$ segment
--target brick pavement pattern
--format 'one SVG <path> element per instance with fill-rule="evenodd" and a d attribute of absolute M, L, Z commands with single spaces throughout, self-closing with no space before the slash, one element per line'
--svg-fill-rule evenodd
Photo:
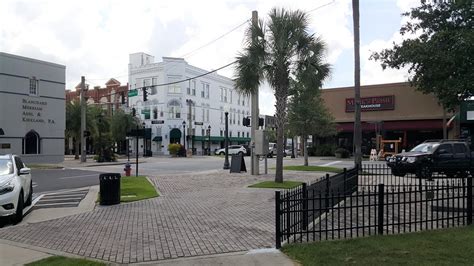
<path fill-rule="evenodd" d="M 273 180 L 273 175 L 255 177 L 248 174 L 229 174 L 224 170 L 190 175 L 172 175 L 150 178 L 159 191 L 161 196 L 157 198 L 137 202 L 104 207 L 99 206 L 92 212 L 31 224 L 0 229 L 0 238 L 40 247 L 57 250 L 82 256 L 119 263 L 133 263 L 203 255 L 242 251 L 253 249 L 270 247 L 274 245 L 274 191 L 270 189 L 253 189 L 246 186 L 265 180 Z M 315 178 L 315 174 L 297 173 L 298 177 L 284 176 L 288 179 L 309 181 Z"/>

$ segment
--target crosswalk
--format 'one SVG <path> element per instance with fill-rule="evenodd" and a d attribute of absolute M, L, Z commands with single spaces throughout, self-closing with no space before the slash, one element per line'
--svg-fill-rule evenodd
<path fill-rule="evenodd" d="M 64 191 L 52 193 L 45 194 L 38 196 L 38 201 L 34 204 L 33 209 L 50 208 L 58 208 L 73 207 L 77 207 L 80 203 L 85 197 L 89 191 L 88 187 L 87 189 L 74 190 Z"/>

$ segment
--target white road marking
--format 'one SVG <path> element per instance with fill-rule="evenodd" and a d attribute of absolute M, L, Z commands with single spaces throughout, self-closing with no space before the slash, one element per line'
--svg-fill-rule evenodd
<path fill-rule="evenodd" d="M 33 182 L 32 185 L 33 188 L 37 187 L 39 185 L 35 182 Z"/>
<path fill-rule="evenodd" d="M 319 166 L 328 166 L 340 163 L 343 161 L 335 161 L 321 165 Z"/>
<path fill-rule="evenodd" d="M 75 178 L 86 177 L 97 176 L 98 178 L 99 174 L 90 174 L 88 175 L 82 175 L 76 176 L 62 177 L 58 179 L 70 179 Z"/>

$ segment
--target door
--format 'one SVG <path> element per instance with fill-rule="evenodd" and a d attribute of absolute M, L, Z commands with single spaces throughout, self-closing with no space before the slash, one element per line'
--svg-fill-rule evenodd
<path fill-rule="evenodd" d="M 435 152 L 434 157 L 435 164 L 434 165 L 433 171 L 448 171 L 450 172 L 454 170 L 452 165 L 454 161 L 453 154 L 453 149 L 452 144 L 441 144 Z"/>
<path fill-rule="evenodd" d="M 468 169 L 470 165 L 470 157 L 465 144 L 463 143 L 454 143 L 454 145 L 453 166 L 458 168 L 458 170 L 463 171 Z"/>

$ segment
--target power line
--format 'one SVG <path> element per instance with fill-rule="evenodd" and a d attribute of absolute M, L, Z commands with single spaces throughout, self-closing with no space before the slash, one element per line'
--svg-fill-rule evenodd
<path fill-rule="evenodd" d="M 323 5 L 317 7 L 308 11 L 307 12 L 309 13 L 324 7 L 327 6 L 328 6 L 335 3 L 335 0 L 332 1 Z"/>
<path fill-rule="evenodd" d="M 219 40 L 236 30 L 251 20 L 248 19 L 244 21 L 244 22 L 233 28 L 227 32 L 221 35 L 215 39 L 193 50 L 192 51 L 185 54 L 179 57 L 185 58 L 197 51 Z"/>

